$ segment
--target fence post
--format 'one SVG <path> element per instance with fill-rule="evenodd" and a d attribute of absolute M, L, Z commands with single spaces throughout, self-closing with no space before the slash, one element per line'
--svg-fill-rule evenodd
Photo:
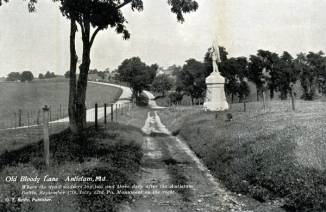
<path fill-rule="evenodd" d="M 63 118 L 62 117 L 62 105 L 60 103 L 59 115 L 59 119 Z"/>
<path fill-rule="evenodd" d="M 244 99 L 243 103 L 244 107 L 244 112 L 246 112 L 246 101 Z"/>
<path fill-rule="evenodd" d="M 40 123 L 40 110 L 39 109 L 37 115 L 37 119 L 36 122 L 37 120 L 37 125 L 41 124 Z"/>
<path fill-rule="evenodd" d="M 19 112 L 18 117 L 19 115 L 18 120 L 18 126 L 21 127 L 22 125 L 22 111 L 23 110 L 19 109 Z"/>
<path fill-rule="evenodd" d="M 123 115 L 123 105 L 122 103 L 120 108 L 121 112 L 121 115 Z"/>
<path fill-rule="evenodd" d="M 115 121 L 114 120 L 114 109 L 113 111 L 114 104 L 111 104 L 111 122 Z"/>
<path fill-rule="evenodd" d="M 31 113 L 27 112 L 27 128 L 29 128 L 30 122 L 30 114 Z"/>
<path fill-rule="evenodd" d="M 17 116 L 16 112 L 14 112 L 15 120 L 15 128 L 17 128 Z"/>
<path fill-rule="evenodd" d="M 116 121 L 117 123 L 118 110 L 118 104 L 116 104 L 116 111 L 115 109 L 116 117 Z"/>
<path fill-rule="evenodd" d="M 52 120 L 51 107 L 49 105 L 49 120 L 51 123 Z"/>
<path fill-rule="evenodd" d="M 48 106 L 46 104 L 43 108 L 43 125 L 44 143 L 44 154 L 45 164 L 48 169 L 49 165 L 49 158 L 50 154 L 49 149 L 49 129 L 48 125 L 49 119 L 49 113 L 50 111 Z"/>
<path fill-rule="evenodd" d="M 107 124 L 107 105 L 105 102 L 104 107 L 104 123 Z"/>
<path fill-rule="evenodd" d="M 97 131 L 98 127 L 98 119 L 97 121 L 98 117 L 98 105 L 96 102 L 95 107 L 95 128 Z"/>

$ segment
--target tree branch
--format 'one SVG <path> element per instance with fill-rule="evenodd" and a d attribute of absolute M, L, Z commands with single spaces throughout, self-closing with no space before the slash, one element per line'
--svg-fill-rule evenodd
<path fill-rule="evenodd" d="M 81 28 L 82 35 L 83 34 L 85 33 L 85 29 L 83 24 L 83 20 L 80 16 L 78 22 Z"/>
<path fill-rule="evenodd" d="M 120 9 L 126 5 L 132 2 L 132 0 L 125 0 L 124 2 L 116 7 L 116 9 Z"/>
<path fill-rule="evenodd" d="M 90 47 L 91 47 L 97 34 L 101 29 L 102 28 L 98 27 L 97 28 L 94 32 L 91 37 L 90 43 Z"/>

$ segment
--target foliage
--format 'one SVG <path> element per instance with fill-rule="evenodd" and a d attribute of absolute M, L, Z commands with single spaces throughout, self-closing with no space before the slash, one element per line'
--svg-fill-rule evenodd
<path fill-rule="evenodd" d="M 171 92 L 168 97 L 169 97 L 170 102 L 173 104 L 180 104 L 183 98 L 183 94 L 179 92 Z"/>
<path fill-rule="evenodd" d="M 142 94 L 136 97 L 136 105 L 143 107 L 148 106 L 149 101 L 148 97 Z"/>
<path fill-rule="evenodd" d="M 29 0 L 28 4 L 28 8 L 29 12 L 34 12 L 36 9 L 35 5 L 37 2 L 37 0 Z M 0 0 L 0 6 L 4 5 L 3 4 L 3 3 L 7 3 L 11 0 Z"/>
<path fill-rule="evenodd" d="M 221 61 L 219 64 L 219 70 L 222 76 L 226 78 L 225 88 L 226 94 L 231 95 L 232 103 L 234 96 L 238 96 L 239 100 L 240 101 L 244 99 L 249 95 L 250 91 L 246 78 L 248 74 L 248 62 L 245 57 L 231 58 L 230 59 L 227 57 L 228 53 L 224 47 L 219 47 L 221 57 Z M 210 52 L 210 48 L 205 55 L 204 59 L 206 67 L 205 75 L 209 75 L 213 71 L 212 62 L 212 58 Z"/>
<path fill-rule="evenodd" d="M 70 71 L 66 71 L 64 75 L 65 78 L 69 78 L 70 76 Z"/>
<path fill-rule="evenodd" d="M 6 81 L 19 81 L 21 78 L 21 74 L 18 72 L 13 72 L 9 73 L 6 79 Z"/>
<path fill-rule="evenodd" d="M 158 66 L 156 65 L 147 66 L 139 57 L 134 57 L 129 59 L 125 59 L 120 66 L 119 66 L 117 71 L 118 77 L 121 81 L 127 82 L 133 91 L 133 95 L 134 97 L 138 97 L 144 89 L 149 89 L 150 85 L 152 82 L 157 71 Z"/>
<path fill-rule="evenodd" d="M 104 80 L 105 79 L 107 74 L 109 74 L 109 70 L 101 71 L 96 70 L 98 69 L 91 69 L 93 70 L 89 70 L 89 74 L 95 74 L 102 78 Z"/>
<path fill-rule="evenodd" d="M 126 5 L 130 4 L 132 10 L 143 10 L 143 0 L 124 0 L 123 2 L 119 0 L 64 0 L 53 0 L 59 2 L 60 2 L 60 9 L 63 15 L 69 19 L 71 24 L 70 31 L 70 73 L 69 114 L 70 129 L 75 133 L 82 131 L 86 124 L 85 102 L 86 98 L 87 81 L 90 64 L 90 52 L 95 39 L 99 31 L 109 28 L 113 28 L 118 34 L 122 34 L 124 39 L 128 39 L 130 34 L 126 27 L 127 20 L 125 18 L 121 9 Z M 199 4 L 194 0 L 168 0 L 168 4 L 171 8 L 171 12 L 175 14 L 178 21 L 183 22 L 184 20 L 184 13 L 188 13 L 197 10 Z M 76 77 L 77 62 L 78 60 L 75 43 L 76 33 L 78 29 L 76 24 L 79 24 L 82 36 L 83 48 L 81 65 L 79 66 L 80 72 L 78 81 Z M 141 75 L 137 75 L 136 80 L 138 82 L 133 85 L 134 95 L 138 96 L 141 90 L 146 86 L 146 82 L 141 84 L 140 80 L 144 77 L 138 77 Z M 156 67 L 150 67 L 153 69 Z"/>
<path fill-rule="evenodd" d="M 188 59 L 182 69 L 177 75 L 176 90 L 179 91 L 183 91 L 185 95 L 186 94 L 190 96 L 191 96 L 192 100 L 200 98 L 204 98 L 206 89 L 205 79 L 206 75 L 205 73 L 206 69 L 205 64 L 201 62 L 194 59 Z"/>
<path fill-rule="evenodd" d="M 277 88 L 278 91 L 280 91 L 280 97 L 282 100 L 287 99 L 288 94 L 292 95 L 293 90 L 293 86 L 296 82 L 300 73 L 299 73 L 298 69 L 295 68 L 295 66 L 293 58 L 289 53 L 285 51 L 280 58 L 279 62 L 275 67 L 275 73 L 278 73 L 275 77 L 275 81 Z"/>
<path fill-rule="evenodd" d="M 32 81 L 34 78 L 33 74 L 31 73 L 33 72 L 27 71 L 23 71 L 21 75 L 20 81 L 21 80 L 23 82 L 28 81 Z"/>
<path fill-rule="evenodd" d="M 310 52 L 307 54 L 299 53 L 295 62 L 296 68 L 300 73 L 300 79 L 301 85 L 303 89 L 303 94 L 302 98 L 306 100 L 311 100 L 315 98 L 316 96 L 316 90 L 320 83 L 324 84 L 325 80 L 325 76 L 326 60 L 324 56 L 324 53 L 320 51 L 319 53 Z"/>
<path fill-rule="evenodd" d="M 55 73 L 53 72 L 47 71 L 45 75 L 44 74 L 44 78 L 46 78 L 47 79 L 56 77 Z"/>
<path fill-rule="evenodd" d="M 153 81 L 151 88 L 152 91 L 156 92 L 161 93 L 163 97 L 165 96 L 166 92 L 167 91 L 168 91 L 172 88 L 173 84 L 173 80 L 167 75 L 166 74 L 162 74 L 157 76 L 156 76 Z"/>
<path fill-rule="evenodd" d="M 262 51 L 261 49 L 257 51 L 257 55 L 251 55 L 249 59 L 250 60 L 248 69 L 249 71 L 248 76 L 249 80 L 250 80 L 256 84 L 257 92 L 257 101 L 258 99 L 258 93 L 265 92 L 268 88 L 270 91 L 270 97 L 273 98 L 274 96 L 274 91 L 277 89 L 276 80 L 277 75 L 275 66 L 279 61 L 279 56 L 275 53 L 269 51 L 263 50 Z"/>

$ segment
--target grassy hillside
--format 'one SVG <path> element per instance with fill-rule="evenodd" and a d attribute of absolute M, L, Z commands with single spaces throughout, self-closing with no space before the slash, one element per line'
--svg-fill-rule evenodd
<path fill-rule="evenodd" d="M 61 79 L 59 80 L 39 80 L 28 83 L 12 82 L 1 82 L 0 85 L 0 128 L 13 127 L 16 113 L 16 121 L 18 118 L 18 110 L 21 109 L 23 113 L 23 117 L 22 117 L 24 124 L 26 124 L 28 115 L 35 122 L 39 110 L 45 105 L 52 107 L 52 114 L 53 118 L 60 117 L 67 115 L 68 94 L 69 90 L 68 80 Z M 121 90 L 119 88 L 97 85 L 89 83 L 87 93 L 87 104 L 93 107 L 96 102 L 102 104 L 105 102 L 112 102 L 121 94 Z M 60 104 L 61 106 L 61 115 L 60 112 Z"/>
<path fill-rule="evenodd" d="M 119 190 L 131 191 L 131 185 L 135 184 L 140 166 L 142 155 L 141 146 L 143 139 L 141 131 L 135 127 L 113 123 L 108 123 L 108 129 L 102 127 L 96 131 L 91 127 L 84 131 L 84 134 L 78 137 L 74 136 L 67 130 L 61 132 L 50 137 L 50 168 L 46 169 L 44 165 L 43 142 L 32 143 L 21 148 L 0 154 L 0 188 L 1 192 L 0 197 L 0 211 L 31 211 L 35 212 L 52 211 L 69 211 L 73 212 L 94 211 L 116 211 L 119 204 L 123 201 L 131 201 L 133 196 L 126 194 L 117 194 L 117 188 L 111 185 L 128 185 L 128 188 Z M 23 176 L 33 177 L 37 176 L 41 178 L 40 183 L 32 182 L 28 183 L 19 181 L 9 183 L 3 181 L 8 176 L 17 176 L 19 180 Z M 88 182 L 73 181 L 69 182 L 65 180 L 68 176 L 71 177 L 78 176 L 89 177 L 94 180 Z M 25 192 L 29 189 L 24 189 L 23 185 L 34 186 L 33 191 L 38 192 L 36 194 Z M 52 177 L 57 177 L 59 181 L 47 182 L 43 180 L 45 176 Z M 51 201 L 36 202 L 32 199 L 45 198 Z M 18 198 L 32 200 L 19 203 Z M 94 178 L 99 177 L 106 180 L 98 181 Z M 114 195 L 105 194 L 108 191 L 115 193 Z M 63 186 L 69 186 L 65 189 L 62 189 Z M 62 192 L 56 195 L 55 191 Z M 6 198 L 11 198 L 6 201 L 2 201 Z M 46 193 L 54 192 L 53 195 Z M 41 185 L 45 186 L 42 188 L 38 187 Z"/>
<path fill-rule="evenodd" d="M 267 111 L 263 112 L 261 103 L 248 103 L 246 112 L 242 112 L 243 104 L 235 104 L 230 111 L 233 116 L 233 121 L 226 121 L 226 113 L 219 113 L 216 119 L 215 113 L 197 111 L 186 108 L 179 112 L 163 111 L 160 114 L 164 123 L 169 123 L 168 126 L 185 139 L 193 150 L 205 163 L 213 173 L 217 177 L 230 189 L 236 192 L 248 194 L 261 201 L 267 201 L 282 198 L 285 203 L 284 207 L 290 211 L 326 211 L 326 205 L 326 144 L 326 135 L 324 130 L 326 126 L 326 119 L 325 102 L 307 102 L 301 101 L 297 102 L 297 112 L 291 112 L 289 102 L 274 101 L 268 103 Z"/>

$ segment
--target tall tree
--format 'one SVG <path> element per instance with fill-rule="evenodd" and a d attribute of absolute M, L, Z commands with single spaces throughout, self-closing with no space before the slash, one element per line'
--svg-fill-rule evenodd
<path fill-rule="evenodd" d="M 187 60 L 185 65 L 183 66 L 182 71 L 177 74 L 177 82 L 176 84 L 177 86 L 176 90 L 185 92 L 185 94 L 189 95 L 193 103 L 195 98 L 196 99 L 204 98 L 205 94 L 206 87 L 205 80 L 206 77 L 205 72 L 206 68 L 204 63 L 201 62 L 194 59 L 191 59 Z"/>
<path fill-rule="evenodd" d="M 291 97 L 293 93 L 293 87 L 297 80 L 300 73 L 298 71 L 294 66 L 294 62 L 293 58 L 288 52 L 284 51 L 280 58 L 279 62 L 275 65 L 276 81 L 277 90 L 280 92 L 280 98 L 283 99 L 287 99 L 289 93 Z"/>
<path fill-rule="evenodd" d="M 143 11 L 143 0 L 69 0 L 53 0 L 60 2 L 60 7 L 62 14 L 70 20 L 70 80 L 69 103 L 69 111 L 70 129 L 75 133 L 81 132 L 86 124 L 85 99 L 86 99 L 87 79 L 88 73 L 91 61 L 90 58 L 90 52 L 96 37 L 99 32 L 108 28 L 113 28 L 117 33 L 122 34 L 124 39 L 128 39 L 130 34 L 125 25 L 127 21 L 124 16 L 121 9 L 129 4 L 132 10 Z M 194 0 L 168 0 L 168 3 L 171 7 L 171 12 L 175 13 L 178 21 L 183 22 L 184 18 L 183 14 L 197 10 L 199 4 Z M 77 24 L 79 25 L 82 36 L 83 50 L 81 64 L 79 67 L 79 77 L 77 81 L 76 77 L 77 59 L 78 61 L 75 45 L 75 40 L 77 29 Z"/>
<path fill-rule="evenodd" d="M 279 58 L 278 54 L 265 50 L 260 50 L 262 49 L 258 50 L 257 55 L 261 60 L 263 69 L 264 70 L 266 71 L 264 80 L 265 80 L 266 84 L 267 87 L 264 89 L 269 89 L 270 91 L 270 98 L 273 99 L 274 97 L 274 91 L 275 91 L 277 86 L 276 83 L 277 74 L 277 70 L 275 67 L 278 63 L 279 62 Z"/>
<path fill-rule="evenodd" d="M 326 66 L 326 62 L 325 60 L 324 53 L 320 51 L 321 52 L 313 53 L 315 52 L 310 52 L 306 54 L 301 53 L 297 55 L 297 57 L 295 61 L 295 66 L 300 72 L 300 79 L 301 85 L 303 89 L 303 93 L 302 98 L 306 100 L 312 100 L 315 98 L 316 94 L 316 90 L 319 85 L 319 78 L 324 71 Z"/>

